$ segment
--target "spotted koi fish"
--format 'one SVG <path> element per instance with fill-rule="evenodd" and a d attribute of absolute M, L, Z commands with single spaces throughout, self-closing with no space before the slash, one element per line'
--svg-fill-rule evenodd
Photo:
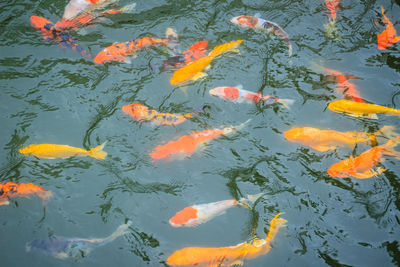
<path fill-rule="evenodd" d="M 220 98 L 234 102 L 240 103 L 244 102 L 249 103 L 257 103 L 261 101 L 266 104 L 280 103 L 286 108 L 290 109 L 289 105 L 293 104 L 294 100 L 288 99 L 282 99 L 268 95 L 264 96 L 259 93 L 255 93 L 242 89 L 242 85 L 238 85 L 237 88 L 233 87 L 218 87 L 210 90 L 209 93 L 210 95 L 220 97 Z"/>
<path fill-rule="evenodd" d="M 167 262 L 168 266 L 178 266 L 182 267 L 197 266 L 211 267 L 224 266 L 241 266 L 244 264 L 244 260 L 249 260 L 257 258 L 268 253 L 271 248 L 271 243 L 275 238 L 280 228 L 285 227 L 286 220 L 279 217 L 282 213 L 279 213 L 271 220 L 269 233 L 265 239 L 260 239 L 256 237 L 247 242 L 244 242 L 234 246 L 220 247 L 188 247 L 175 251 L 172 255 L 168 257 Z"/>
<path fill-rule="evenodd" d="M 129 115 L 138 121 L 151 121 L 155 125 L 177 125 L 183 122 L 192 117 L 198 113 L 204 110 L 205 106 L 203 106 L 197 110 L 190 113 L 184 114 L 163 113 L 149 108 L 139 103 L 133 103 L 135 104 L 126 105 L 122 107 L 123 112 Z"/>
<path fill-rule="evenodd" d="M 230 21 L 234 24 L 239 25 L 243 27 L 255 29 L 262 29 L 272 33 L 275 35 L 279 36 L 285 40 L 288 46 L 288 51 L 290 57 L 292 54 L 292 46 L 290 41 L 289 36 L 283 29 L 282 27 L 275 23 L 270 21 L 259 18 L 256 16 L 251 16 L 243 15 L 241 16 L 233 17 Z"/>
<path fill-rule="evenodd" d="M 254 195 L 248 195 L 247 198 L 241 198 L 239 201 L 235 199 L 227 200 L 204 204 L 200 204 L 187 207 L 180 211 L 175 214 L 168 222 L 174 227 L 194 227 L 206 222 L 221 214 L 225 213 L 226 210 L 235 206 L 240 206 L 246 208 L 251 209 L 249 202 L 253 203 L 257 201 L 263 194 Z"/>
<path fill-rule="evenodd" d="M 107 6 L 117 2 L 119 0 L 70 0 L 70 1 L 65 8 L 63 16 L 63 19 L 70 20 L 82 14 L 83 13 L 91 13 L 95 11 L 106 7 Z"/>
<path fill-rule="evenodd" d="M 210 141 L 219 137 L 223 135 L 227 135 L 235 132 L 242 129 L 250 120 L 249 120 L 244 123 L 238 126 L 232 126 L 226 127 L 222 129 L 208 129 L 201 132 L 195 132 L 190 135 L 181 137 L 175 141 L 171 141 L 164 145 L 160 145 L 154 148 L 150 153 L 151 158 L 154 160 L 159 160 L 164 159 L 169 160 L 182 159 L 185 157 L 191 156 L 197 149 L 200 145 Z"/>
<path fill-rule="evenodd" d="M 400 152 L 395 151 L 394 149 L 400 142 L 400 137 L 396 137 L 398 138 L 391 139 L 385 144 L 380 146 L 376 146 L 362 153 L 358 156 L 354 158 L 351 155 L 351 157 L 336 163 L 331 166 L 327 171 L 328 174 L 333 177 L 343 178 L 346 177 L 352 177 L 360 179 L 364 179 L 379 175 L 386 170 L 380 167 L 378 167 L 375 171 L 374 167 L 379 163 L 383 161 L 382 155 L 385 155 L 394 157 L 400 160 Z"/>
<path fill-rule="evenodd" d="M 5 182 L 7 183 L 0 184 L 0 205 L 6 205 L 10 204 L 8 200 L 11 198 L 18 197 L 29 197 L 34 194 L 35 194 L 42 198 L 44 205 L 48 199 L 53 195 L 51 191 L 46 190 L 39 186 L 37 186 L 32 183 L 23 183 L 19 184 L 12 182 Z"/>
<path fill-rule="evenodd" d="M 141 49 L 150 47 L 151 46 L 159 45 L 168 46 L 170 42 L 175 42 L 175 37 L 176 33 L 169 27 L 166 32 L 167 39 L 161 39 L 149 37 L 144 37 L 137 40 L 129 41 L 130 42 L 117 43 L 107 47 L 97 54 L 98 55 L 94 58 L 94 62 L 98 64 L 103 64 L 108 62 L 117 61 L 128 63 L 130 63 L 129 56 L 133 55 Z"/>
<path fill-rule="evenodd" d="M 191 46 L 185 51 L 182 54 L 168 58 L 165 62 L 164 60 L 162 65 L 166 68 L 170 67 L 175 68 L 179 68 L 183 67 L 196 60 L 206 55 L 208 42 L 206 41 L 199 41 Z"/>
<path fill-rule="evenodd" d="M 384 8 L 381 6 L 382 15 L 383 17 L 383 21 L 386 25 L 386 26 L 385 30 L 381 33 L 377 34 L 378 44 L 378 49 L 381 50 L 385 49 L 396 43 L 400 40 L 400 36 L 396 36 L 397 34 L 395 27 L 394 27 L 392 22 L 385 16 L 384 12 Z"/>
<path fill-rule="evenodd" d="M 35 16 L 31 16 L 30 20 L 32 26 L 38 30 L 40 30 L 45 40 L 51 39 L 58 43 L 61 47 L 65 48 L 69 48 L 80 53 L 84 57 L 91 59 L 91 55 L 70 36 L 70 35 L 60 28 L 56 27 L 52 22 L 42 17 Z"/>

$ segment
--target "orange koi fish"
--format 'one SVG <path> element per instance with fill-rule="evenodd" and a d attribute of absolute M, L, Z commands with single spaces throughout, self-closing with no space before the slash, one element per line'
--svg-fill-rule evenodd
<path fill-rule="evenodd" d="M 274 34 L 275 35 L 279 36 L 283 39 L 284 39 L 288 46 L 288 53 L 290 57 L 292 54 L 292 46 L 290 41 L 289 36 L 283 29 L 282 27 L 275 23 L 267 20 L 265 20 L 256 16 L 252 16 L 242 15 L 243 16 L 239 16 L 231 18 L 231 23 L 242 26 L 243 27 L 255 29 L 260 29 L 265 30 Z"/>
<path fill-rule="evenodd" d="M 394 27 L 392 22 L 385 16 L 384 12 L 384 8 L 381 6 L 382 15 L 384 19 L 383 18 L 383 22 L 387 25 L 386 26 L 385 30 L 381 33 L 377 34 L 378 44 L 378 49 L 381 50 L 385 49 L 399 41 L 400 41 L 400 36 L 395 36 L 397 35 L 395 27 Z"/>
<path fill-rule="evenodd" d="M 6 205 L 10 204 L 8 200 L 11 198 L 18 197 L 29 197 L 34 194 L 38 195 L 42 199 L 44 204 L 46 203 L 47 199 L 48 199 L 52 196 L 52 192 L 44 189 L 31 183 L 26 184 L 24 183 L 19 184 L 12 182 L 5 182 L 7 183 L 0 184 L 0 205 Z"/>
<path fill-rule="evenodd" d="M 354 147 L 358 143 L 372 142 L 370 144 L 376 144 L 376 135 L 381 134 L 387 137 L 393 137 L 398 135 L 393 131 L 395 127 L 391 126 L 384 126 L 375 133 L 371 134 L 366 132 L 342 132 L 331 130 L 322 130 L 317 128 L 307 127 L 296 127 L 288 130 L 284 132 L 284 136 L 288 141 L 299 143 L 306 146 L 310 147 L 320 152 L 323 152 L 331 150 L 335 150 L 337 146 L 343 146 Z"/>
<path fill-rule="evenodd" d="M 337 71 L 326 68 L 323 68 L 326 73 L 330 75 L 332 75 L 336 77 L 336 81 L 338 84 L 337 89 L 343 94 L 346 99 L 350 99 L 357 102 L 365 102 L 360 96 L 357 90 L 356 91 L 355 85 L 349 82 L 348 79 L 360 79 L 357 77 L 349 75 L 345 75 Z"/>
<path fill-rule="evenodd" d="M 80 148 L 72 147 L 67 145 L 49 144 L 32 144 L 24 148 L 19 150 L 19 152 L 25 155 L 33 155 L 39 158 L 51 159 L 60 158 L 66 158 L 74 156 L 88 156 L 92 157 L 96 159 L 104 159 L 108 154 L 102 150 L 107 142 L 104 143 L 94 148 L 87 150 Z"/>
<path fill-rule="evenodd" d="M 70 20 L 78 16 L 83 13 L 90 13 L 96 10 L 104 8 L 109 5 L 114 3 L 118 1 L 119 0 L 71 0 L 67 5 L 64 10 L 63 19 L 65 19 Z"/>
<path fill-rule="evenodd" d="M 183 122 L 192 117 L 196 114 L 204 110 L 205 106 L 203 106 L 199 109 L 187 114 L 182 114 L 162 113 L 155 110 L 149 108 L 139 103 L 133 103 L 135 104 L 126 105 L 122 107 L 123 112 L 129 115 L 138 121 L 150 121 L 156 125 L 177 125 Z"/>
<path fill-rule="evenodd" d="M 282 214 L 280 212 L 271 220 L 269 233 L 265 239 L 261 239 L 255 238 L 248 242 L 241 243 L 235 246 L 221 247 L 188 247 L 174 252 L 167 260 L 167 264 L 171 266 L 205 266 L 209 267 L 226 266 L 243 265 L 245 260 L 251 260 L 268 253 L 271 248 L 271 244 L 278 232 L 280 228 L 285 227 L 287 220 L 278 217 Z"/>
<path fill-rule="evenodd" d="M 339 9 L 339 0 L 325 0 L 325 2 L 326 6 L 330 13 L 331 17 L 332 20 L 336 20 L 336 18 L 337 14 L 336 9 Z"/>
<path fill-rule="evenodd" d="M 257 199 L 263 195 L 262 193 L 255 195 L 248 195 L 247 198 L 242 198 L 238 201 L 234 199 L 229 200 L 225 200 L 211 203 L 204 204 L 200 204 L 187 207 L 180 211 L 175 214 L 169 221 L 170 224 L 175 227 L 193 227 L 206 222 L 219 215 L 223 214 L 228 209 L 238 205 L 245 208 L 251 209 L 249 202 L 253 203 L 257 201 Z"/>
<path fill-rule="evenodd" d="M 181 159 L 184 157 L 191 156 L 197 149 L 200 145 L 219 137 L 223 135 L 227 135 L 235 132 L 242 129 L 250 120 L 249 120 L 244 123 L 238 126 L 232 126 L 226 127 L 222 129 L 207 129 L 201 132 L 195 132 L 190 135 L 181 137 L 175 141 L 171 141 L 164 145 L 160 145 L 154 148 L 150 155 L 153 160 L 167 159 L 170 160 L 177 159 Z"/>
<path fill-rule="evenodd" d="M 163 61 L 163 66 L 166 67 L 180 68 L 187 65 L 192 62 L 204 56 L 205 56 L 207 49 L 208 42 L 206 41 L 199 41 L 191 46 L 185 51 L 182 54 L 168 58 L 166 61 Z"/>
<path fill-rule="evenodd" d="M 348 177 L 354 177 L 360 179 L 364 179 L 379 175 L 386 170 L 380 167 L 375 170 L 374 168 L 378 163 L 383 161 L 382 157 L 383 155 L 392 156 L 400 160 L 400 152 L 395 151 L 394 148 L 398 145 L 400 141 L 400 137 L 396 137 L 398 138 L 391 139 L 385 144 L 380 146 L 376 146 L 362 153 L 358 156 L 354 158 L 352 156 L 349 158 L 341 161 L 334 164 L 329 168 L 327 172 L 330 176 L 335 177 L 341 178 Z"/>
<path fill-rule="evenodd" d="M 398 109 L 390 108 L 378 105 L 366 103 L 362 103 L 344 99 L 335 101 L 329 103 L 328 108 L 334 112 L 343 113 L 350 116 L 357 117 L 363 117 L 371 119 L 378 119 L 377 113 L 386 113 L 387 116 L 400 116 L 400 110 Z"/>
<path fill-rule="evenodd" d="M 175 71 L 170 81 L 171 85 L 177 85 L 191 80 L 195 80 L 207 76 L 202 71 L 208 67 L 213 59 L 219 55 L 231 51 L 236 51 L 237 46 L 239 46 L 244 40 L 238 40 L 236 41 L 231 41 L 230 43 L 226 43 L 215 47 L 207 56 L 202 57 L 179 69 Z"/>
<path fill-rule="evenodd" d="M 74 40 L 73 40 L 71 36 L 63 30 L 57 27 L 50 21 L 42 17 L 35 16 L 31 16 L 30 20 L 32 26 L 38 30 L 40 30 L 45 40 L 51 39 L 58 43 L 61 47 L 65 48 L 69 48 L 78 52 L 83 56 L 87 58 L 91 59 L 91 55 L 81 46 Z"/>
<path fill-rule="evenodd" d="M 129 56 L 133 55 L 139 50 L 143 48 L 147 48 L 151 46 L 159 45 L 168 46 L 169 42 L 174 42 L 176 41 L 167 37 L 171 36 L 175 36 L 177 34 L 169 27 L 166 32 L 167 38 L 165 39 L 161 39 L 149 37 L 144 37 L 137 40 L 129 41 L 130 42 L 117 43 L 107 47 L 97 54 L 98 55 L 94 58 L 94 62 L 98 64 L 102 64 L 113 61 L 118 61 L 127 63 L 131 63 L 130 62 Z"/>

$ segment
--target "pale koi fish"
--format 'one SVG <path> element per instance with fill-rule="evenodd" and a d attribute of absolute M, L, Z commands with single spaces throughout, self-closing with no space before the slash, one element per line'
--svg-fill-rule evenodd
<path fill-rule="evenodd" d="M 96 159 L 104 159 L 108 154 L 102 150 L 107 142 L 104 143 L 94 148 L 87 150 L 81 148 L 73 147 L 67 145 L 51 144 L 32 144 L 24 148 L 19 150 L 19 152 L 25 155 L 33 155 L 39 158 L 53 159 L 58 158 L 66 158 L 76 156 L 88 156 L 92 157 Z"/>
<path fill-rule="evenodd" d="M 265 104 L 269 104 L 280 103 L 286 108 L 290 109 L 290 105 L 292 105 L 295 100 L 287 99 L 282 99 L 268 95 L 264 96 L 259 93 L 256 93 L 242 89 L 242 85 L 239 85 L 235 87 L 218 87 L 210 90 L 209 93 L 210 95 L 219 97 L 223 99 L 238 103 L 246 102 L 247 103 L 257 103 L 261 101 Z"/>
<path fill-rule="evenodd" d="M 254 238 L 247 242 L 244 242 L 234 246 L 222 247 L 187 247 L 174 252 L 167 260 L 167 264 L 171 266 L 189 267 L 190 266 L 216 267 L 221 266 L 230 266 L 243 265 L 245 260 L 250 260 L 266 254 L 270 251 L 272 242 L 276 236 L 280 228 L 285 227 L 286 220 L 279 217 L 282 213 L 279 213 L 271 220 L 269 233 L 265 239 Z"/>
<path fill-rule="evenodd" d="M 103 246 L 113 241 L 117 238 L 125 234 L 129 233 L 129 226 L 133 223 L 129 220 L 127 224 L 123 224 L 118 227 L 116 231 L 109 236 L 105 238 L 95 238 L 91 239 L 75 238 L 70 238 L 54 236 L 48 239 L 36 239 L 26 244 L 26 249 L 28 252 L 32 250 L 41 252 L 49 254 L 54 257 L 60 259 L 66 259 L 71 257 L 77 260 L 81 257 L 85 257 L 94 249 L 98 247 Z"/>
<path fill-rule="evenodd" d="M 233 17 L 230 21 L 234 24 L 249 28 L 266 30 L 267 32 L 271 32 L 275 35 L 282 37 L 286 42 L 288 46 L 288 51 L 290 57 L 292 54 L 292 46 L 290 41 L 289 36 L 283 29 L 282 27 L 275 23 L 267 20 L 262 19 L 256 16 L 251 16 L 243 15 L 241 16 Z"/>
<path fill-rule="evenodd" d="M 70 1 L 65 8 L 63 16 L 63 20 L 64 19 L 70 20 L 78 16 L 83 13 L 90 13 L 99 9 L 105 8 L 107 6 L 117 2 L 119 0 L 70 0 Z"/>
<path fill-rule="evenodd" d="M 242 207 L 251 209 L 249 203 L 255 203 L 263 194 L 261 193 L 256 195 L 248 195 L 247 198 L 242 198 L 238 201 L 234 199 L 215 202 L 204 204 L 200 204 L 187 207 L 180 211 L 175 214 L 169 221 L 170 224 L 175 227 L 193 227 L 206 222 L 212 219 L 217 216 L 222 215 L 228 209 L 238 205 Z"/>
<path fill-rule="evenodd" d="M 0 205 L 6 205 L 10 204 L 8 200 L 11 198 L 18 197 L 29 197 L 34 194 L 38 196 L 43 199 L 43 204 L 45 204 L 48 199 L 53 195 L 51 191 L 43 189 L 41 186 L 34 185 L 33 183 L 22 183 L 18 184 L 13 182 L 5 182 L 7 183 L 0 184 Z"/>

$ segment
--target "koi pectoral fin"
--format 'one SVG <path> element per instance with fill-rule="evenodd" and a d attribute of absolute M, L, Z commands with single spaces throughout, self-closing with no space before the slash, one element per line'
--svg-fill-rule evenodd
<path fill-rule="evenodd" d="M 5 199 L 0 199 L 0 205 L 9 205 L 9 201 Z"/>
<path fill-rule="evenodd" d="M 331 150 L 335 150 L 336 148 L 336 146 L 330 146 L 314 145 L 310 145 L 310 147 L 320 152 L 325 152 Z"/>
<path fill-rule="evenodd" d="M 196 74 L 191 80 L 195 81 L 199 79 L 204 78 L 208 76 L 206 73 L 200 72 Z"/>
<path fill-rule="evenodd" d="M 376 171 L 372 169 L 366 171 L 362 173 L 358 173 L 356 172 L 351 175 L 352 176 L 359 179 L 364 179 L 371 178 L 371 177 L 379 175 L 385 171 L 386 171 L 386 169 L 379 167 L 378 167 Z"/>

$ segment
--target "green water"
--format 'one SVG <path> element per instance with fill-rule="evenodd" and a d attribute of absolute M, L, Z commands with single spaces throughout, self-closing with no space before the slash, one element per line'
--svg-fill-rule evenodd
<path fill-rule="evenodd" d="M 353 81 L 363 98 L 374 103 L 399 109 L 400 84 L 399 80 L 400 62 L 399 43 L 382 52 L 377 49 L 376 34 L 384 29 L 375 26 L 374 19 L 381 22 L 380 5 L 385 7 L 387 15 L 400 33 L 399 1 L 342 1 L 337 23 L 339 40 L 327 38 L 323 29 L 328 20 L 324 1 L 186 1 L 138 1 L 135 13 L 111 16 L 86 29 L 86 34 L 71 32 L 73 38 L 95 55 L 103 48 L 116 42 L 130 41 L 145 36 L 164 37 L 166 27 L 173 27 L 179 35 L 183 50 L 199 40 L 207 40 L 210 48 L 229 41 L 243 39 L 239 54 L 226 54 L 213 61 L 207 78 L 181 87 L 173 87 L 169 83 L 173 70 L 150 69 L 147 65 L 158 64 L 169 55 L 161 48 L 140 51 L 131 64 L 115 63 L 98 65 L 51 41 L 46 42 L 30 24 L 29 19 L 32 15 L 42 16 L 54 22 L 61 17 L 67 1 L 7 1 L 0 2 L 1 39 L 0 58 L 0 109 L 1 113 L 0 142 L 0 181 L 32 182 L 52 191 L 54 196 L 44 209 L 38 197 L 12 199 L 9 206 L 0 206 L 0 266 L 164 266 L 167 258 L 173 251 L 190 246 L 230 246 L 249 240 L 254 230 L 260 238 L 264 238 L 274 215 L 281 211 L 288 225 L 279 232 L 269 253 L 254 260 L 245 262 L 245 266 L 400 266 L 400 162 L 388 156 L 381 166 L 388 170 L 377 177 L 365 180 L 332 178 L 325 172 L 331 164 L 369 149 L 364 145 L 322 153 L 285 140 L 282 133 L 294 126 L 306 126 L 343 131 L 375 131 L 385 125 L 400 127 L 399 117 L 379 116 L 379 120 L 358 119 L 336 114 L 326 108 L 329 101 L 343 98 L 336 91 L 335 84 L 322 72 L 314 68 L 315 63 L 362 78 Z M 129 234 L 95 250 L 79 261 L 55 259 L 49 255 L 25 251 L 25 244 L 37 238 L 44 239 L 54 235 L 69 237 L 105 237 L 127 220 L 133 221 Z M 239 124 L 251 118 L 251 122 L 239 133 L 214 140 L 186 160 L 153 163 L 147 153 L 157 145 L 195 131 Z M 251 210 L 234 208 L 206 223 L 194 228 L 172 228 L 167 221 L 177 212 L 187 206 L 256 194 L 262 192 L 266 194 Z M 204 114 L 175 127 L 140 124 L 122 112 L 121 106 L 138 102 L 160 111 L 184 113 L 205 104 L 210 107 Z M 104 161 L 78 157 L 50 160 L 21 155 L 18 151 L 23 145 L 46 143 L 66 144 L 88 149 L 105 142 L 109 155 Z M 235 104 L 209 95 L 207 90 L 220 86 L 234 86 L 240 84 L 247 90 L 296 100 L 290 111 L 276 105 Z M 255 13 L 282 26 L 291 36 L 294 55 L 288 59 L 286 43 L 277 37 L 241 28 L 228 22 L 232 16 Z"/>

